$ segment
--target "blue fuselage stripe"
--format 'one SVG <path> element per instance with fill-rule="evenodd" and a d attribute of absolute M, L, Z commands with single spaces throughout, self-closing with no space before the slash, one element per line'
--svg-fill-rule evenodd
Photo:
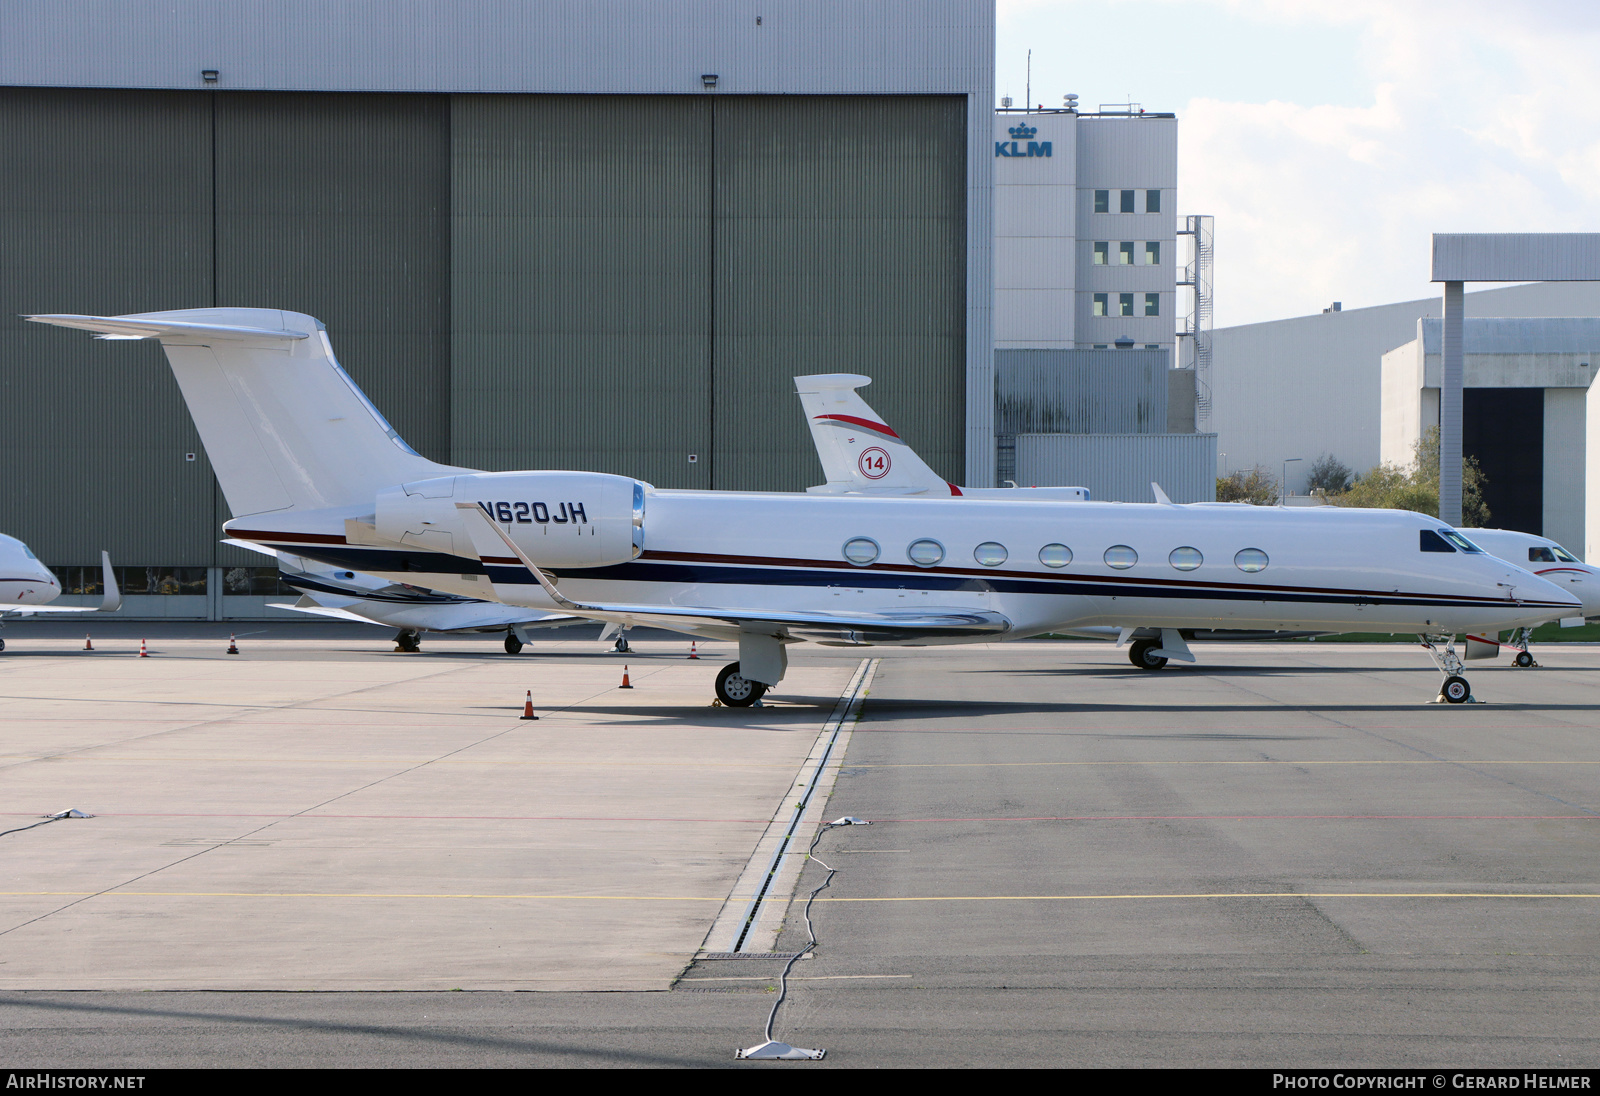
<path fill-rule="evenodd" d="M 1106 577 L 988 575 L 951 574 L 918 570 L 894 570 L 656 561 L 646 559 L 600 568 L 549 570 L 558 577 L 619 582 L 900 590 L 939 592 L 992 592 L 1054 596 L 1112 597 L 1313 604 L 1412 605 L 1467 607 L 1504 606 L 1505 601 L 1456 595 L 1350 590 L 1308 590 L 1289 587 L 1183 583 L 1170 580 L 1129 581 Z M 486 567 L 480 560 L 430 553 L 341 545 L 293 545 L 293 552 L 339 567 L 372 573 L 416 574 L 422 586 L 428 574 L 484 574 L 499 585 L 533 585 L 524 567 L 493 564 Z"/>

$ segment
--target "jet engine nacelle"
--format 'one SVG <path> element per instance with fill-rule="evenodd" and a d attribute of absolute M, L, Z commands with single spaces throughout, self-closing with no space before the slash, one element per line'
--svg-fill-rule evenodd
<path fill-rule="evenodd" d="M 376 499 L 374 529 L 383 540 L 432 551 L 463 556 L 510 555 L 489 530 L 468 528 L 475 516 L 456 507 L 458 501 L 478 504 L 538 566 L 557 568 L 601 567 L 630 561 L 642 551 L 644 503 L 648 486 L 630 478 L 600 473 L 536 471 L 471 474 L 420 481 L 381 490 Z"/>

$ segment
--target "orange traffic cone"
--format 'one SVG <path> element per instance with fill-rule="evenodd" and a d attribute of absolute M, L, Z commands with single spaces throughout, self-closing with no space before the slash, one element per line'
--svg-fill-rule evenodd
<path fill-rule="evenodd" d="M 690 659 L 697 659 L 699 658 L 696 647 L 696 641 L 692 640 L 691 643 L 691 651 L 687 657 Z"/>
<path fill-rule="evenodd" d="M 539 717 L 534 713 L 531 698 L 531 690 L 529 690 L 525 702 L 524 712 L 520 719 L 527 720 L 537 720 Z"/>
<path fill-rule="evenodd" d="M 629 677 L 628 668 L 625 664 L 623 677 L 621 685 L 618 687 L 621 689 L 631 689 L 634 687 L 630 684 Z"/>
<path fill-rule="evenodd" d="M 141 645 L 139 655 L 138 657 L 144 658 L 149 656 L 147 649 L 145 640 L 141 638 Z"/>
<path fill-rule="evenodd" d="M 87 633 L 84 649 L 86 651 L 93 651 L 91 638 Z"/>
<path fill-rule="evenodd" d="M 236 655 L 240 653 L 236 643 L 234 634 L 230 634 L 230 641 L 226 653 L 230 655 Z"/>

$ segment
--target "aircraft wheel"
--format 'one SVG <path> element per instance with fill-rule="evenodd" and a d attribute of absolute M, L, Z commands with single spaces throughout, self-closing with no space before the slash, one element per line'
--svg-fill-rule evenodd
<path fill-rule="evenodd" d="M 1141 669 L 1149 671 L 1159 670 L 1167 664 L 1168 659 L 1164 656 L 1153 653 L 1159 648 L 1156 640 L 1145 639 L 1134 642 L 1130 647 L 1129 654 L 1131 663 Z"/>
<path fill-rule="evenodd" d="M 3 639 L 0 639 L 0 651 L 3 651 L 5 648 L 5 644 Z"/>
<path fill-rule="evenodd" d="M 507 654 L 514 655 L 520 653 L 524 646 L 523 642 L 514 634 L 508 634 L 504 641 L 504 648 Z"/>
<path fill-rule="evenodd" d="M 1446 678 L 1441 688 L 1441 693 L 1448 703 L 1455 704 L 1464 703 L 1471 695 L 1470 686 L 1465 678 L 1453 675 Z"/>
<path fill-rule="evenodd" d="M 1516 666 L 1524 668 L 1531 667 L 1534 663 L 1534 659 L 1530 652 L 1522 651 L 1517 654 L 1514 660 Z"/>
<path fill-rule="evenodd" d="M 420 653 L 420 634 L 413 632 L 402 632 L 396 639 L 396 650 L 407 653 Z"/>
<path fill-rule="evenodd" d="M 744 707 L 749 706 L 762 697 L 767 689 L 765 684 L 747 679 L 739 675 L 739 662 L 727 664 L 718 674 L 715 686 L 716 695 L 724 705 L 731 707 Z"/>

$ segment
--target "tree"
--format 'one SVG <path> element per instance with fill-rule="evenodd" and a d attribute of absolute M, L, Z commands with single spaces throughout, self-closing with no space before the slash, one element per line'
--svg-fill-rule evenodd
<path fill-rule="evenodd" d="M 1325 495 L 1340 495 L 1350 487 L 1353 473 L 1349 467 L 1331 454 L 1323 453 L 1312 465 L 1307 480 L 1308 491 L 1320 490 Z"/>
<path fill-rule="evenodd" d="M 1361 477 L 1345 492 L 1334 499 L 1338 505 L 1409 510 L 1437 517 L 1439 512 L 1440 447 L 1438 427 L 1431 427 L 1415 445 L 1413 462 L 1407 469 L 1391 463 L 1380 464 Z M 1463 526 L 1468 527 L 1485 527 L 1491 514 L 1482 499 L 1482 486 L 1486 479 L 1474 456 L 1463 461 Z"/>
<path fill-rule="evenodd" d="M 1258 466 L 1247 471 L 1239 469 L 1226 477 L 1219 477 L 1216 482 L 1216 499 L 1221 502 L 1245 502 L 1255 505 L 1274 505 L 1278 499 L 1278 486 L 1275 478 L 1262 468 Z"/>

